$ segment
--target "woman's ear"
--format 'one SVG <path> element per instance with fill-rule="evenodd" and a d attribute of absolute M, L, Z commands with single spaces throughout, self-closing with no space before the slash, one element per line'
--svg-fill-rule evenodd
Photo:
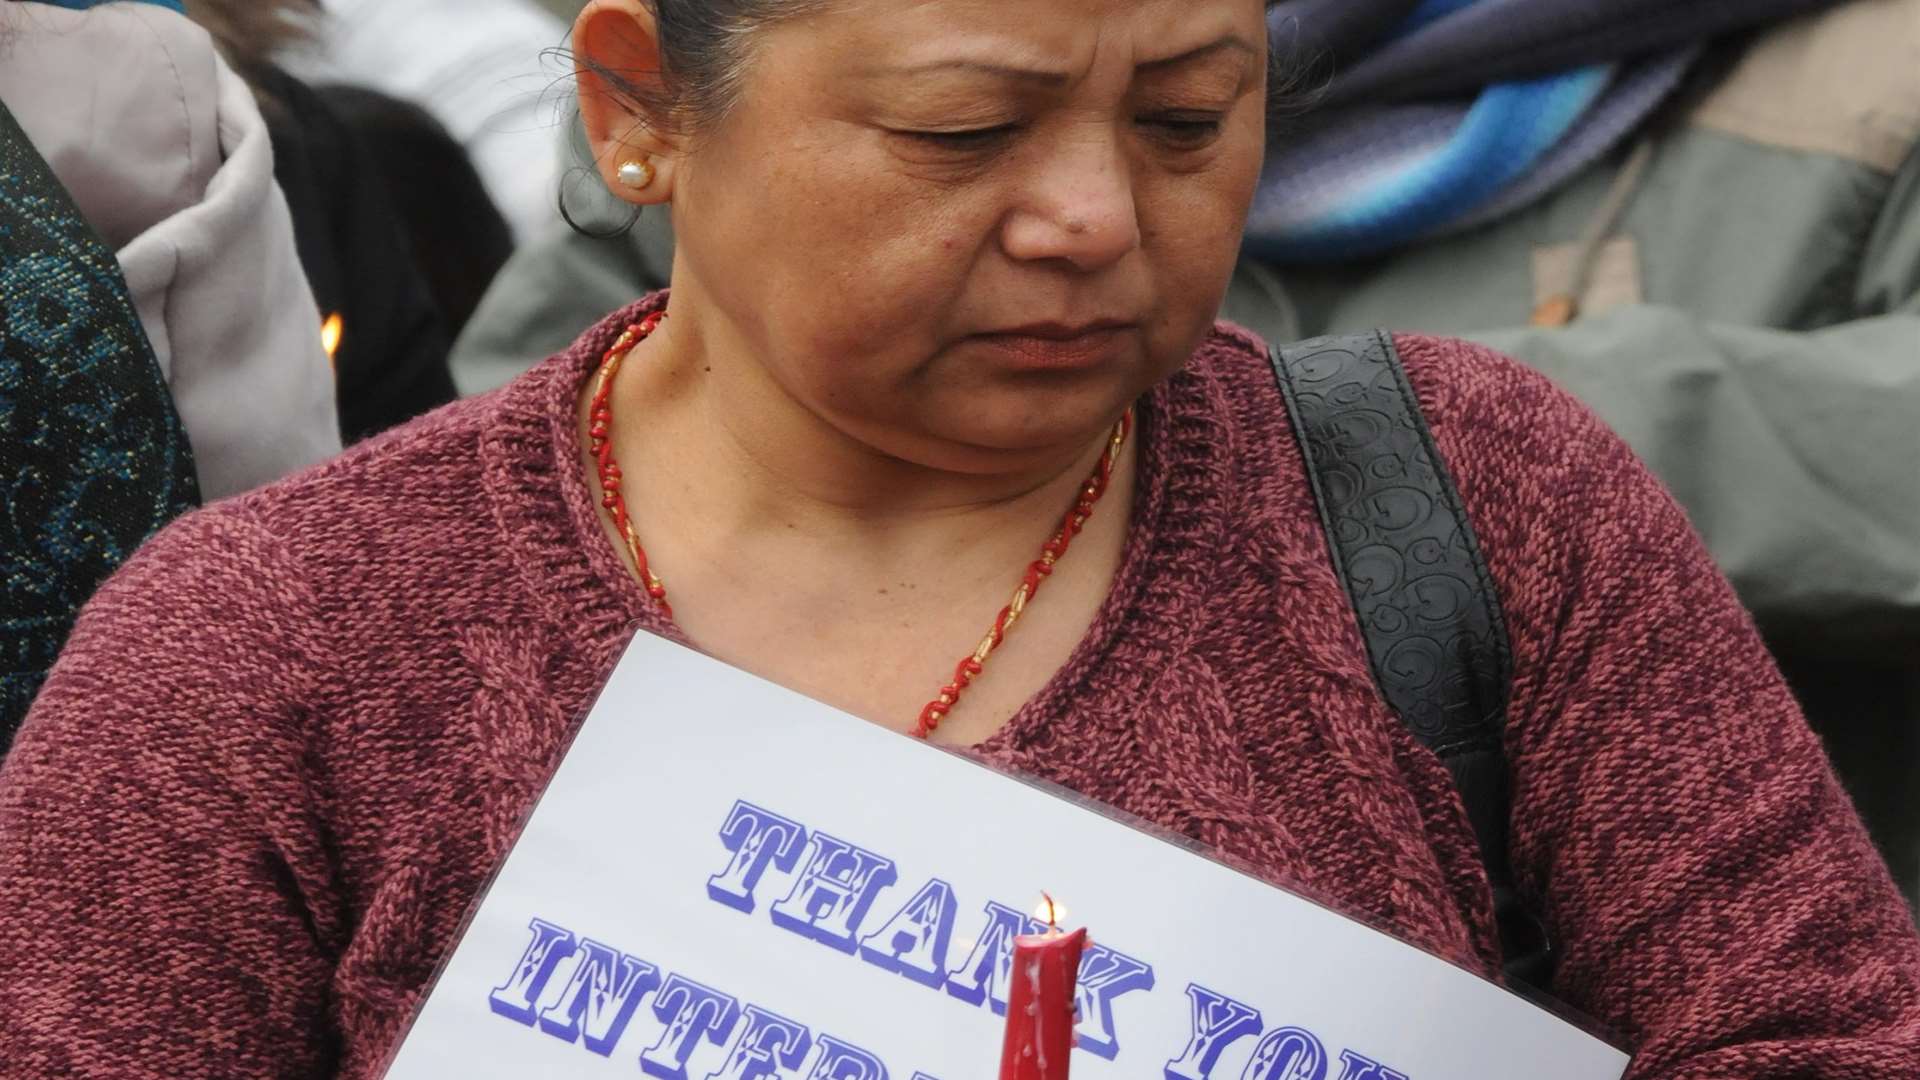
<path fill-rule="evenodd" d="M 679 146 L 662 111 L 668 107 L 661 69 L 656 20 L 653 11 L 641 0 L 592 0 L 577 19 L 572 34 L 581 115 L 587 140 L 603 180 L 616 196 L 639 205 L 669 202 Z"/>

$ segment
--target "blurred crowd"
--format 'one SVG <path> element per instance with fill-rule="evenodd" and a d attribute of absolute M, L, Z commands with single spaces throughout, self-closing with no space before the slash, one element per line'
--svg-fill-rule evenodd
<path fill-rule="evenodd" d="M 1380 326 L 1473 337 L 1520 358 L 1575 392 L 1631 443 L 1673 491 L 1754 614 L 1904 887 L 1920 889 L 1920 1 L 1789 0 L 1683 7 L 1624 1 L 1598 26 L 1572 11 L 1502 20 L 1501 5 L 1409 0 L 1292 0 L 1269 19 L 1280 70 L 1269 159 L 1224 315 L 1278 342 Z M 639 215 L 601 187 L 571 104 L 570 0 L 215 0 L 97 4 L 0 3 L 0 97 L 8 174 L 0 199 L 0 280 L 5 286 L 0 388 L 7 513 L 0 525 L 0 746 L 22 718 L 80 603 L 147 534 L 184 509 L 272 481 L 455 399 L 496 387 L 569 342 L 599 316 L 668 281 L 675 241 L 663 213 Z"/>

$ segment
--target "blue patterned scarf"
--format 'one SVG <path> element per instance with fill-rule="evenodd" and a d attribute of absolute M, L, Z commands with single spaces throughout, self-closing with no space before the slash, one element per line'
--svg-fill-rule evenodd
<path fill-rule="evenodd" d="M 1835 0 L 1698 0 L 1681 6 L 1666 0 L 1285 0 L 1270 12 L 1270 28 L 1277 55 L 1286 58 L 1328 58 L 1339 72 L 1310 115 L 1274 138 L 1247 228 L 1247 251 L 1270 261 L 1298 263 L 1364 257 L 1494 220 L 1550 194 L 1625 139 L 1677 88 L 1706 42 L 1714 37 L 1834 4 Z"/>

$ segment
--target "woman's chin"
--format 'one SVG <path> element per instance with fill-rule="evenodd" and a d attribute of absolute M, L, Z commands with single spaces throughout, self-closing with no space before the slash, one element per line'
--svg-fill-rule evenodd
<path fill-rule="evenodd" d="M 975 475 L 1023 473 L 1076 462 L 1104 440 L 1125 411 L 1162 379 L 1162 374 L 1131 358 L 1126 362 L 1067 372 L 1009 372 L 981 367 L 936 372 L 933 378 L 919 380 L 907 394 L 860 401 L 859 409 L 823 411 L 832 423 L 856 440 L 897 459 L 939 471 Z"/>
<path fill-rule="evenodd" d="M 1050 410 L 993 413 L 989 410 L 971 410 L 967 413 L 943 415 L 928 431 L 941 444 L 938 466 L 955 472 L 978 473 L 1021 471 L 1083 456 L 1107 436 L 1129 402 L 1109 394 L 1060 402 Z"/>

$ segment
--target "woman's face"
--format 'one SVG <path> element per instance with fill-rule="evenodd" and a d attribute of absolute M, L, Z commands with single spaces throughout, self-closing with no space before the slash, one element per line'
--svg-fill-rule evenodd
<path fill-rule="evenodd" d="M 773 25 L 756 38 L 736 109 L 696 139 L 675 166 L 672 197 L 680 254 L 675 286 L 715 307 L 777 385 L 809 411 L 882 453 L 932 467 L 979 472 L 1086 445 L 1136 397 L 1179 367 L 1210 328 L 1231 272 L 1263 156 L 1267 51 L 1262 0 L 837 0 L 822 13 Z"/>

